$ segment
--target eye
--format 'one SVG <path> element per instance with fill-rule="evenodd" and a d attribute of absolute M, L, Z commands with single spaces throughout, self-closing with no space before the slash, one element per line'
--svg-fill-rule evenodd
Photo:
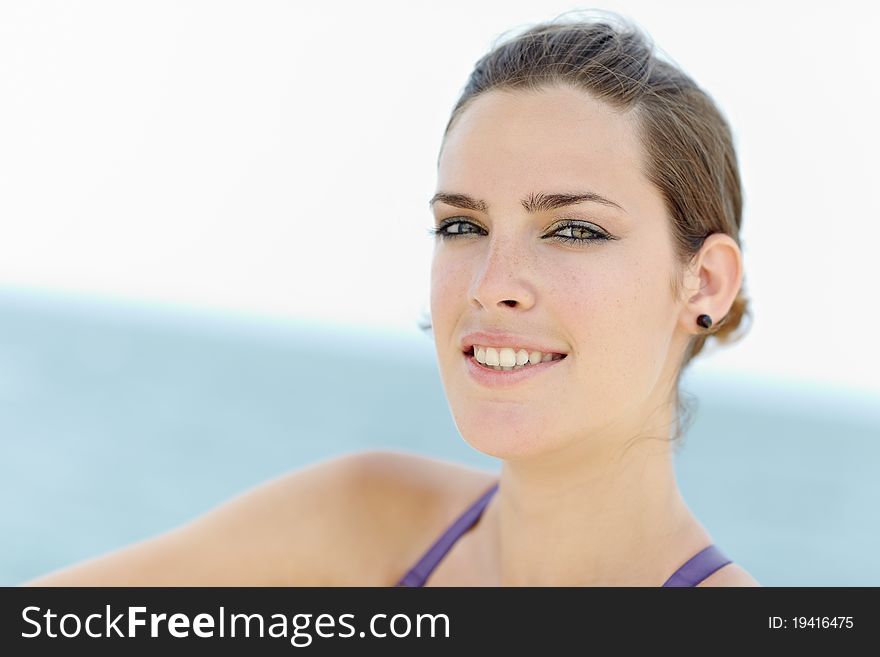
<path fill-rule="evenodd" d="M 468 226 L 478 230 L 483 230 L 471 222 L 453 218 L 454 219 L 445 220 L 435 229 L 429 229 L 429 233 L 442 239 L 446 239 L 455 238 L 467 234 L 472 234 L 476 231 L 466 231 L 461 228 Z M 451 230 L 450 227 L 455 227 L 455 230 Z"/>
<path fill-rule="evenodd" d="M 572 221 L 567 221 L 561 225 L 557 226 L 553 234 L 544 239 L 555 239 L 562 242 L 584 244 L 608 241 L 617 239 L 586 224 Z M 464 235 L 477 234 L 484 230 L 472 222 L 458 218 L 451 218 L 442 222 L 436 229 L 429 229 L 429 233 L 444 240 L 454 239 Z M 570 230 L 571 235 L 563 235 L 557 234 Z M 465 230 L 466 226 L 474 230 Z"/>
<path fill-rule="evenodd" d="M 573 222 L 568 222 L 563 225 L 558 227 L 556 232 L 571 231 L 572 236 L 558 236 L 555 238 L 565 242 L 578 242 L 582 243 L 607 241 L 615 238 L 606 234 L 584 224 Z M 584 237 L 576 237 L 576 235 L 581 235 Z"/>

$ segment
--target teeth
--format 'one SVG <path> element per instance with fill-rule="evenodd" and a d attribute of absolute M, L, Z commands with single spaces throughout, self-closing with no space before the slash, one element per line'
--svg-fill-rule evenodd
<path fill-rule="evenodd" d="M 502 348 L 487 347 L 474 345 L 474 353 L 476 360 L 485 365 L 506 371 L 553 360 L 561 359 L 562 355 L 557 355 L 535 351 L 530 352 L 524 349 Z"/>

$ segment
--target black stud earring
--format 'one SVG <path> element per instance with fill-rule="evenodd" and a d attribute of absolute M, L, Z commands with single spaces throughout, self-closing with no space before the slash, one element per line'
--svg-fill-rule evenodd
<path fill-rule="evenodd" d="M 696 323 L 702 327 L 707 329 L 711 327 L 712 323 L 712 320 L 710 316 L 705 314 L 701 314 L 696 320 Z"/>

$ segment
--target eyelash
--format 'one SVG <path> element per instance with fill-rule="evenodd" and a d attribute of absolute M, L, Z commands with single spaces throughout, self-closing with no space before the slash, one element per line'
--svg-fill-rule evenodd
<path fill-rule="evenodd" d="M 569 228 L 577 228 L 588 232 L 593 236 L 588 238 L 581 238 L 562 236 L 554 236 L 553 238 L 566 243 L 572 243 L 585 244 L 608 241 L 616 239 L 579 223 L 569 221 L 557 227 L 557 232 Z M 468 235 L 477 234 L 473 232 L 460 233 L 452 233 L 446 232 L 446 228 L 455 224 L 467 224 L 478 228 L 480 227 L 472 222 L 460 219 L 454 219 L 443 222 L 436 228 L 429 229 L 429 233 L 444 240 L 453 239 Z"/>

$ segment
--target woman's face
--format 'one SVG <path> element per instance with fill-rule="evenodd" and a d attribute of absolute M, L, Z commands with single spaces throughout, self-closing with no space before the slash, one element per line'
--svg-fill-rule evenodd
<path fill-rule="evenodd" d="M 671 281 L 676 271 L 670 229 L 661 194 L 644 176 L 644 156 L 632 116 L 620 113 L 582 92 L 564 86 L 533 92 L 489 92 L 477 98 L 459 117 L 446 138 L 439 162 L 437 193 L 466 196 L 485 205 L 477 210 L 455 199 L 437 200 L 432 205 L 436 228 L 453 217 L 463 222 L 444 229 L 462 235 L 436 241 L 431 274 L 431 313 L 439 370 L 456 425 L 469 444 L 488 455 L 515 460 L 565 449 L 591 449 L 642 434 L 664 409 L 688 334 L 677 328 L 683 305 L 672 296 Z M 483 330 L 508 332 L 523 337 L 526 344 L 547 345 L 567 358 L 507 388 L 489 386 L 472 377 L 462 343 L 467 333 Z M 588 201 L 550 209 L 525 208 L 545 195 L 597 194 L 608 202 Z M 612 239 L 577 243 L 561 241 L 560 237 L 590 238 L 593 232 Z M 650 435 L 668 436 L 668 424 Z M 572 221 L 577 227 L 559 228 Z"/>

